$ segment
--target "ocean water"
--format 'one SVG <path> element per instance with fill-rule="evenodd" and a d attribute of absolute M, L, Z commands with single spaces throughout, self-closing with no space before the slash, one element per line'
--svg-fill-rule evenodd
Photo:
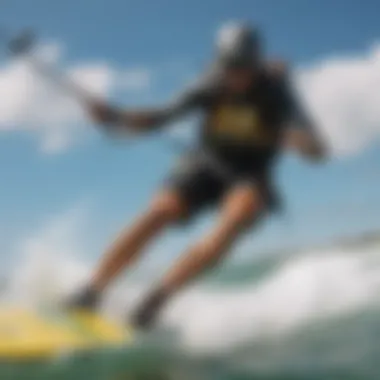
<path fill-rule="evenodd" d="M 286 380 L 376 380 L 380 379 L 380 241 L 352 246 L 338 246 L 264 258 L 254 261 L 222 267 L 199 283 L 176 297 L 164 312 L 157 328 L 152 332 L 139 336 L 135 345 L 83 355 L 62 355 L 45 362 L 15 363 L 0 363 L 0 380 L 37 379 L 145 380 L 152 379 L 192 379 L 241 380 L 245 379 Z M 24 260 L 16 275 L 11 275 L 8 284 L 2 290 L 2 301 L 35 307 L 53 302 L 79 285 L 86 277 L 88 268 L 72 259 L 52 256 L 37 257 L 33 255 Z M 127 280 L 115 285 L 105 296 L 102 312 L 122 320 L 145 292 L 148 284 Z"/>

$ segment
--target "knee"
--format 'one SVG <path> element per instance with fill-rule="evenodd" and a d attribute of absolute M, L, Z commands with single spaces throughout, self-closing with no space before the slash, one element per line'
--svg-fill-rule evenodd
<path fill-rule="evenodd" d="M 182 218 L 185 213 L 186 209 L 185 203 L 180 196 L 173 192 L 164 192 L 155 197 L 152 202 L 149 208 L 149 214 L 152 220 L 156 221 L 160 223 L 167 223 L 174 222 Z"/>
<path fill-rule="evenodd" d="M 242 197 L 242 199 L 237 199 L 227 203 L 223 213 L 224 218 L 229 221 L 231 225 L 236 227 L 238 230 L 248 228 L 262 215 L 266 207 L 264 201 L 259 197 L 254 197 L 248 196 L 246 197 Z"/>
<path fill-rule="evenodd" d="M 240 212 L 236 212 L 236 214 L 231 217 L 231 223 L 235 225 L 237 230 L 241 233 L 244 233 L 252 227 L 256 227 L 266 214 L 266 207 L 264 203 L 262 206 L 245 210 Z"/>

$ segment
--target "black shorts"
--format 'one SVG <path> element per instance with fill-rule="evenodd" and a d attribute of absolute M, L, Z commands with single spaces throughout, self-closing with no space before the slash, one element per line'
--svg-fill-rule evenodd
<path fill-rule="evenodd" d="M 186 219 L 207 208 L 217 205 L 226 193 L 234 186 L 245 183 L 251 184 L 259 189 L 266 203 L 266 210 L 271 211 L 276 210 L 279 205 L 278 197 L 270 178 L 270 168 L 266 165 L 256 165 L 250 168 L 229 166 L 224 163 L 217 160 L 210 156 L 202 154 L 192 154 L 184 157 L 180 160 L 179 164 L 166 183 L 166 187 L 179 193 L 183 198 L 187 204 L 188 214 Z"/>

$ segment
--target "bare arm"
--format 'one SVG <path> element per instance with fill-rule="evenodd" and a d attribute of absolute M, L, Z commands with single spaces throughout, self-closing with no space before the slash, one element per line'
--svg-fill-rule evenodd
<path fill-rule="evenodd" d="M 327 157 L 327 148 L 314 123 L 305 110 L 299 99 L 297 98 L 293 89 L 285 75 L 283 85 L 283 94 L 284 104 L 286 111 L 286 120 L 287 128 L 285 133 L 284 144 L 285 148 L 289 148 L 297 151 L 304 157 L 313 161 L 321 161 Z"/>
<path fill-rule="evenodd" d="M 90 113 L 95 121 L 105 125 L 111 129 L 117 128 L 127 129 L 133 131 L 142 132 L 152 130 L 158 128 L 167 123 L 183 115 L 199 106 L 201 94 L 199 90 L 195 89 L 191 89 L 178 96 L 170 103 L 166 106 L 159 108 L 147 108 L 132 110 L 128 110 L 118 109 L 101 102 L 97 102 L 90 104 Z"/>
<path fill-rule="evenodd" d="M 297 100 L 293 99 L 293 103 L 290 117 L 285 135 L 285 146 L 298 152 L 305 158 L 314 161 L 321 161 L 327 157 L 327 148 L 319 133 L 314 123 Z"/>

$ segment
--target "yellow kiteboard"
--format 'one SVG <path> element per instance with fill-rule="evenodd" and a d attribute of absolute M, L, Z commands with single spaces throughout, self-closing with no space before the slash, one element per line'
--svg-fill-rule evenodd
<path fill-rule="evenodd" d="M 114 347 L 132 343 L 132 329 L 118 324 L 100 315 L 90 312 L 79 311 L 71 312 L 37 312 L 28 310 L 0 308 L 0 360 L 9 359 L 27 360 L 32 359 L 41 359 L 72 352 L 98 349 L 106 347 Z"/>

